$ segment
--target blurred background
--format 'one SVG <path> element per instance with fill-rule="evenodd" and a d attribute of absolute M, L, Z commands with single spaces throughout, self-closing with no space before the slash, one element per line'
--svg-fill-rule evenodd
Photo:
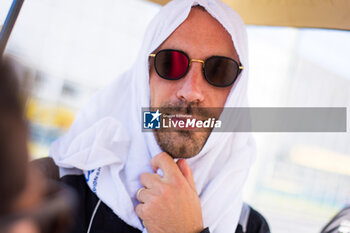
<path fill-rule="evenodd" d="M 160 8 L 160 5 L 142 0 L 27 0 L 24 4 L 7 46 L 6 54 L 16 58 L 26 67 L 25 78 L 30 85 L 25 86 L 31 94 L 26 106 L 27 116 L 30 122 L 31 132 L 29 145 L 32 158 L 47 157 L 50 144 L 69 129 L 76 113 L 95 91 L 106 85 L 132 65 L 138 53 L 147 24 Z M 350 203 L 350 136 L 349 127 L 346 133 L 255 133 L 258 150 L 258 156 L 245 189 L 245 200 L 266 217 L 273 233 L 317 233 L 339 209 Z M 248 26 L 250 67 L 249 94 L 250 105 L 256 107 L 350 107 L 350 31 L 322 29 L 304 29 L 288 27 Z M 0 0 L 0 25 L 2 25 L 13 0 Z"/>

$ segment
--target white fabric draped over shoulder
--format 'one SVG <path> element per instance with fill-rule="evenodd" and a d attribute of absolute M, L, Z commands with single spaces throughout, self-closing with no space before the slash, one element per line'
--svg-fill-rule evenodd
<path fill-rule="evenodd" d="M 231 36 L 235 47 L 244 68 L 233 87 L 226 101 L 225 107 L 247 107 L 248 61 L 247 38 L 245 26 L 238 14 L 232 9 L 219 0 L 174 0 L 163 7 L 151 22 L 147 30 L 141 50 L 136 61 L 130 70 L 119 77 L 112 83 L 93 96 L 86 106 L 81 109 L 68 133 L 53 143 L 49 154 L 60 168 L 60 176 L 71 174 L 84 174 L 88 185 L 94 193 L 124 221 L 128 224 L 147 233 L 134 210 L 138 203 L 135 196 L 137 191 L 141 186 L 139 178 L 142 173 L 151 172 L 150 159 L 161 152 L 153 134 L 142 132 L 142 107 L 149 107 L 150 103 L 149 72 L 149 56 L 187 17 L 193 5 L 201 5 L 216 19 L 221 23 Z M 211 232 L 220 233 L 235 232 L 239 218 L 242 204 L 242 191 L 249 169 L 255 158 L 255 144 L 250 133 L 221 133 L 215 132 L 210 135 L 204 147 L 198 155 L 187 160 L 192 169 L 197 190 L 201 201 L 204 224 Z"/>

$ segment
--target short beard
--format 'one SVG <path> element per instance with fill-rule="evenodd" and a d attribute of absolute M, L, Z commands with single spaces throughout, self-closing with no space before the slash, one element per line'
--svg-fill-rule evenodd
<path fill-rule="evenodd" d="M 160 147 L 163 151 L 167 153 L 174 158 L 190 158 L 196 156 L 201 150 L 205 144 L 211 132 L 198 132 L 180 131 L 166 132 L 158 131 L 154 131 L 155 137 Z"/>
<path fill-rule="evenodd" d="M 212 129 L 202 130 L 201 131 L 195 130 L 181 130 L 183 129 L 175 130 L 176 129 L 168 130 L 162 129 L 160 130 L 153 130 L 153 132 L 160 148 L 174 158 L 191 158 L 197 155 L 201 151 L 205 144 L 210 134 Z M 164 114 L 189 114 L 194 115 L 198 119 L 218 118 L 220 114 L 215 113 L 205 110 L 195 110 L 193 104 L 180 103 L 174 104 L 169 104 L 162 105 L 161 109 L 165 108 L 167 112 Z"/>

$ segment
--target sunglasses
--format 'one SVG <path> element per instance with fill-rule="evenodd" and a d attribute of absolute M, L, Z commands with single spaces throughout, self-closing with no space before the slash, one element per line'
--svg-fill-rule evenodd
<path fill-rule="evenodd" d="M 204 76 L 208 83 L 214 86 L 219 87 L 226 87 L 232 85 L 235 81 L 240 73 L 243 69 L 243 67 L 231 58 L 222 56 L 212 56 L 203 61 L 203 60 L 194 59 L 190 59 L 186 53 L 182 51 L 170 49 L 165 49 L 157 52 L 157 53 L 148 55 L 151 57 L 154 57 L 154 66 L 156 71 L 159 76 L 167 80 L 178 80 L 184 77 L 188 71 L 190 66 L 192 62 L 200 62 L 203 66 L 202 70 Z"/>

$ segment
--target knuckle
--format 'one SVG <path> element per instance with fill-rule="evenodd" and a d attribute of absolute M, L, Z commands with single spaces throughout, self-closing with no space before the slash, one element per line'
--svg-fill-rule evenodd
<path fill-rule="evenodd" d="M 150 216 L 152 216 L 151 210 L 152 210 L 150 205 L 143 204 L 143 205 L 140 204 L 136 206 L 135 211 L 138 216 L 143 220 L 145 220 L 149 219 Z"/>
<path fill-rule="evenodd" d="M 166 184 L 161 184 L 159 189 L 161 197 L 162 196 L 167 196 L 170 192 L 170 185 Z"/>
<path fill-rule="evenodd" d="M 167 157 L 167 153 L 165 152 L 163 152 L 161 153 L 156 156 L 155 155 L 156 160 L 162 161 L 166 159 Z"/>
<path fill-rule="evenodd" d="M 158 202 L 158 198 L 156 197 L 151 197 L 149 200 L 148 204 L 151 206 L 156 206 Z"/>
<path fill-rule="evenodd" d="M 147 173 L 144 173 L 140 175 L 140 180 L 142 184 L 147 178 Z"/>
<path fill-rule="evenodd" d="M 183 179 L 180 178 L 182 177 L 176 176 L 175 175 L 171 181 L 173 186 L 174 185 L 177 189 L 180 189 L 185 186 L 183 185 L 185 184 Z"/>
<path fill-rule="evenodd" d="M 138 204 L 135 209 L 136 214 L 141 218 L 143 218 L 143 208 L 141 204 Z"/>
<path fill-rule="evenodd" d="M 143 213 L 142 211 L 143 217 L 145 219 L 149 218 L 147 217 L 151 215 L 151 210 L 150 205 L 144 205 L 143 210 L 142 209 Z"/>
<path fill-rule="evenodd" d="M 150 163 L 152 167 L 155 166 L 156 166 L 158 157 L 158 155 L 152 158 Z"/>

